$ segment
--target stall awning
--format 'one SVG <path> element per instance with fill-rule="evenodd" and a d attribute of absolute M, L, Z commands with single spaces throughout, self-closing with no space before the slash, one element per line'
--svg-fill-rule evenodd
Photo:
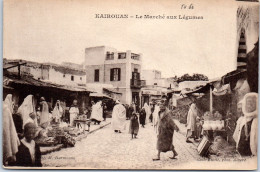
<path fill-rule="evenodd" d="M 247 70 L 245 69 L 241 69 L 239 70 L 235 70 L 231 72 L 228 73 L 222 77 L 222 80 L 224 84 L 227 84 L 231 82 L 232 81 L 236 82 L 238 80 L 242 78 L 245 78 L 247 73 Z"/>
<path fill-rule="evenodd" d="M 115 89 L 113 88 L 112 88 L 103 88 L 103 90 L 111 93 L 118 94 L 123 94 L 119 92 Z"/>
<path fill-rule="evenodd" d="M 112 98 L 104 94 L 100 93 L 90 93 L 90 97 L 99 97 L 108 98 L 112 99 Z"/>
<path fill-rule="evenodd" d="M 11 76 L 4 76 L 4 84 L 5 86 L 9 86 L 14 84 L 23 85 L 34 86 L 38 87 L 55 88 L 69 91 L 76 92 L 92 92 L 86 89 L 87 88 L 72 86 L 62 85 L 46 82 L 39 80 L 37 80 L 29 76 L 22 76 L 19 80 L 17 77 Z"/>
<path fill-rule="evenodd" d="M 205 93 L 209 91 L 210 85 L 209 83 L 204 86 L 188 91 L 184 90 L 181 91 L 181 94 L 186 94 L 187 95 L 195 93 Z"/>
<path fill-rule="evenodd" d="M 166 93 L 169 94 L 175 93 L 176 94 L 181 93 L 181 90 L 171 90 Z"/>

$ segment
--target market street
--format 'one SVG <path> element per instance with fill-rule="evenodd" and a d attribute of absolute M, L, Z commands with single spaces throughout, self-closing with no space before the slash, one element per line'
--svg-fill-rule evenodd
<path fill-rule="evenodd" d="M 156 147 L 156 135 L 150 122 L 145 128 L 140 127 L 138 137 L 138 139 L 130 140 L 130 134 L 128 134 L 128 129 L 129 121 L 127 121 L 126 130 L 121 133 L 115 133 L 112 130 L 110 125 L 91 134 L 86 138 L 76 143 L 75 147 L 62 149 L 62 150 L 45 155 L 42 157 L 43 167 L 75 167 L 79 168 L 83 167 L 88 168 L 119 169 L 117 168 L 146 169 L 176 168 L 176 166 L 189 162 L 203 160 L 203 157 L 200 157 L 194 145 L 185 142 L 185 137 L 181 134 L 175 131 L 174 138 L 174 145 L 179 155 L 174 161 L 168 157 L 172 156 L 172 152 L 162 153 L 160 162 L 151 160 L 156 157 L 157 152 Z"/>

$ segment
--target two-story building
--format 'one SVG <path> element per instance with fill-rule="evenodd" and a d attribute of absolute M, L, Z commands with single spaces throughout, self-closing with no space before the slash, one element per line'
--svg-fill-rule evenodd
<path fill-rule="evenodd" d="M 139 106 L 141 94 L 140 90 L 143 83 L 141 80 L 142 56 L 142 54 L 133 53 L 133 52 L 129 50 L 124 52 L 120 52 L 114 48 L 103 46 L 96 47 L 90 47 L 85 49 L 85 64 L 86 72 L 87 76 L 86 81 L 87 84 L 91 83 L 102 84 L 109 84 L 113 86 L 113 89 L 122 94 L 119 98 L 120 101 L 125 104 L 129 104 L 133 102 L 137 103 Z"/>

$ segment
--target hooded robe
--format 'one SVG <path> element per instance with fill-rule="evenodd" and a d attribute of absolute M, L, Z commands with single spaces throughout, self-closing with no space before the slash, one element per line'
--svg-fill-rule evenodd
<path fill-rule="evenodd" d="M 49 114 L 50 116 L 49 112 L 48 103 L 46 101 L 42 101 L 41 103 L 40 101 L 41 106 L 41 110 L 40 121 L 40 125 L 44 128 L 46 128 L 48 126 L 49 122 Z"/>
<path fill-rule="evenodd" d="M 149 122 L 149 118 L 151 113 L 151 109 L 149 105 L 146 103 L 145 102 L 144 106 L 146 114 L 145 123 L 147 124 Z"/>
<path fill-rule="evenodd" d="M 160 107 L 157 105 L 156 104 L 154 109 L 153 116 L 153 125 L 156 132 L 157 133 L 158 132 L 158 128 L 159 116 Z"/>
<path fill-rule="evenodd" d="M 3 103 L 3 138 L 2 136 L 3 142 L 3 159 L 4 165 L 8 158 L 10 158 L 14 161 L 15 160 L 15 156 L 18 151 L 18 147 L 20 144 L 20 143 L 15 127 L 12 116 L 13 110 L 12 94 L 8 94 L 4 102 Z"/>
<path fill-rule="evenodd" d="M 57 102 L 53 110 L 52 114 L 55 122 L 60 122 L 61 116 L 62 118 L 63 110 L 61 106 L 60 102 Z"/>
<path fill-rule="evenodd" d="M 24 126 L 30 117 L 29 114 L 33 112 L 35 113 L 36 111 L 35 112 L 35 107 L 33 99 L 33 95 L 28 95 L 24 100 L 22 104 L 18 109 L 17 113 L 21 115 L 23 122 L 23 129 L 24 127 Z M 36 126 L 38 126 L 37 119 L 35 118 L 34 122 Z"/>
<path fill-rule="evenodd" d="M 90 119 L 95 119 L 97 121 L 101 121 L 105 120 L 103 118 L 103 109 L 101 105 L 102 102 L 97 102 L 96 104 L 92 106 L 92 110 Z"/>
<path fill-rule="evenodd" d="M 238 119 L 236 128 L 234 132 L 233 137 L 236 143 L 236 147 L 238 151 L 239 151 L 241 155 L 257 155 L 257 132 L 258 126 L 257 122 L 258 118 L 257 119 L 258 111 L 258 94 L 256 93 L 247 93 L 243 99 L 242 104 L 242 109 L 244 116 L 243 116 Z M 249 97 L 255 97 L 256 109 L 255 111 L 251 112 L 247 112 L 246 107 L 246 99 Z"/>
<path fill-rule="evenodd" d="M 124 127 L 126 122 L 126 111 L 125 107 L 122 104 L 118 103 L 120 104 L 116 104 L 113 109 L 112 116 L 112 126 L 113 130 L 123 130 Z"/>

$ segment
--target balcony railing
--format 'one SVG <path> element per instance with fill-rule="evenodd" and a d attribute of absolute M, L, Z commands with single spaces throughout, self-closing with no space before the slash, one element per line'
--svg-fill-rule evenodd
<path fill-rule="evenodd" d="M 132 88 L 140 88 L 146 85 L 146 81 L 144 80 L 131 79 L 130 82 L 131 89 Z"/>

